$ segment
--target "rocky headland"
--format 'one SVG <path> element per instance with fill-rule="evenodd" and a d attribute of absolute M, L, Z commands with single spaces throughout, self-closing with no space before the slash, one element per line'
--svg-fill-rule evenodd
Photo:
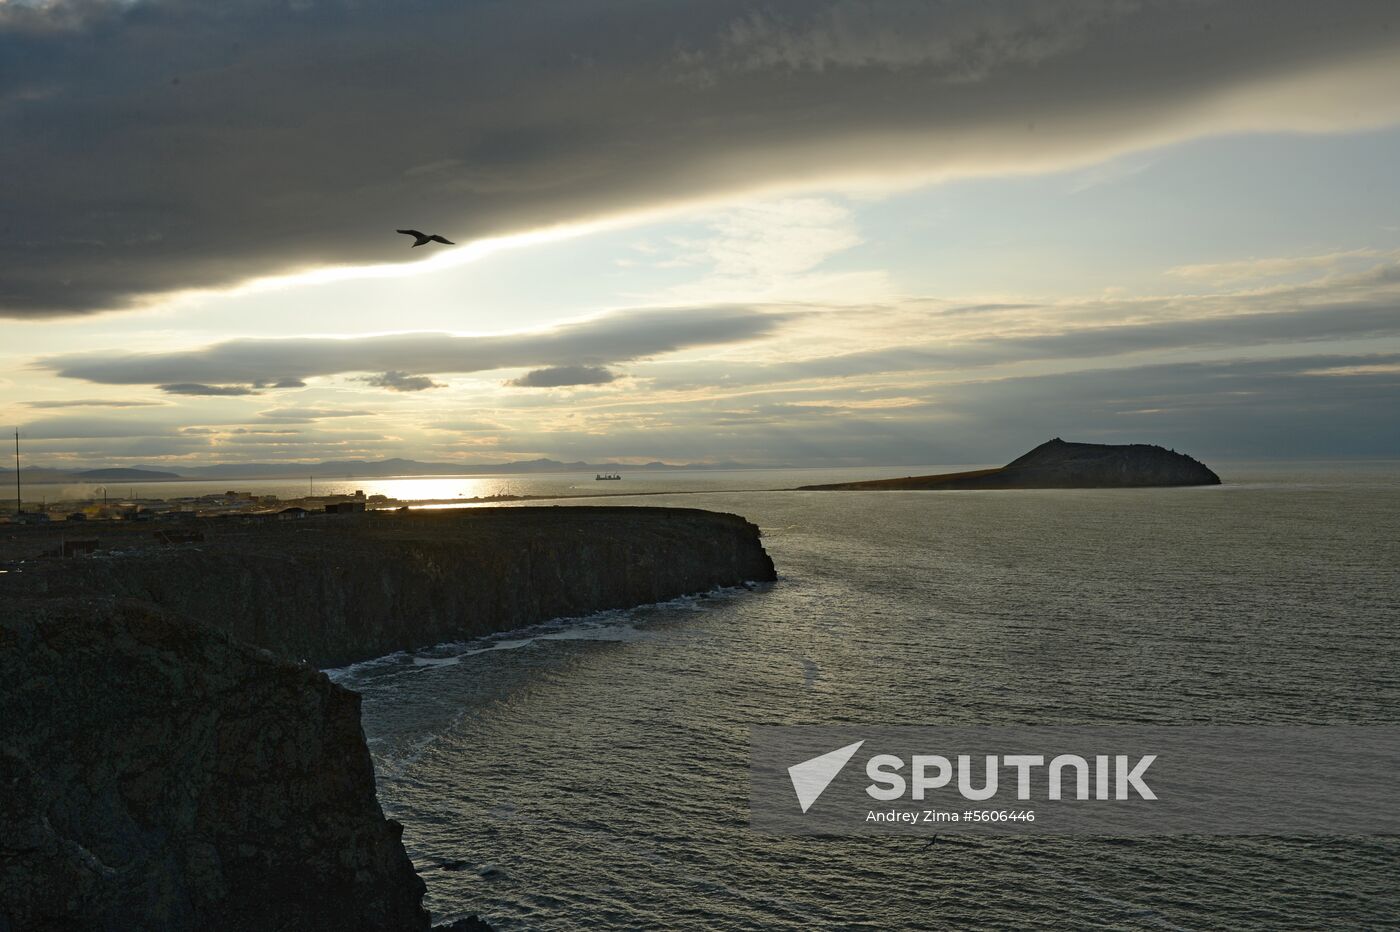
<path fill-rule="evenodd" d="M 211 521 L 180 539 L 121 524 L 85 528 L 80 556 L 61 558 L 71 542 L 44 528 L 18 528 L 0 541 L 0 825 L 0 929 L 428 930 L 423 884 L 401 845 L 401 826 L 385 818 L 376 798 L 374 771 L 360 723 L 358 695 L 335 685 L 316 668 L 564 616 L 630 606 L 775 576 L 755 526 L 736 516 L 684 509 L 582 507 L 315 516 L 267 522 Z M 453 929 L 490 928 L 473 918 L 454 923 Z"/>
<path fill-rule="evenodd" d="M 910 477 L 799 487 L 803 491 L 889 490 L 1051 489 L 1123 488 L 1219 485 L 1221 480 L 1212 470 L 1190 456 L 1157 446 L 1144 444 L 1114 445 L 1067 442 L 1056 437 L 1002 467 L 949 474 Z"/>
<path fill-rule="evenodd" d="M 316 515 L 278 520 L 225 519 L 197 521 L 199 540 L 171 544 L 148 524 L 92 523 L 78 529 L 20 528 L 0 543 L 0 561 L 54 551 L 78 536 L 95 544 L 92 552 L 73 559 L 25 560 L 0 577 L 0 596 L 134 598 L 205 623 L 284 658 L 329 667 L 558 618 L 635 606 L 749 581 L 773 580 L 775 573 L 756 526 L 735 515 L 693 509 L 584 506 L 468 509 Z"/>

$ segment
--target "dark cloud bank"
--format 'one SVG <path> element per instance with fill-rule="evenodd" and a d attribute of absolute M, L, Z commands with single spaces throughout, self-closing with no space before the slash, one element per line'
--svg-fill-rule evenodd
<path fill-rule="evenodd" d="M 383 388 L 397 392 L 416 392 L 436 388 L 445 387 L 443 383 L 434 382 L 430 377 L 420 375 L 416 376 L 400 370 L 390 370 L 378 375 L 364 377 L 360 380 L 373 387 Z"/>
<path fill-rule="evenodd" d="M 146 296 L 330 263 L 371 263 L 410 258 L 392 231 L 405 223 L 446 232 L 459 241 L 720 192 L 855 169 L 954 170 L 1007 161 L 1009 153 L 1055 162 L 1088 157 L 1185 123 L 1230 90 L 1340 62 L 1393 54 L 1400 38 L 1394 2 L 1047 0 L 1041 3 L 775 0 L 760 7 L 735 0 L 538 0 L 193 3 L 182 0 L 57 0 L 0 6 L 0 316 L 33 317 L 116 309 Z"/>
<path fill-rule="evenodd" d="M 382 372 L 360 380 L 401 393 L 439 387 L 430 377 L 411 373 L 464 373 L 529 366 L 544 366 L 515 381 L 516 385 L 538 387 L 605 383 L 615 378 L 605 365 L 696 347 L 718 345 L 766 336 L 788 317 L 784 314 L 741 306 L 635 309 L 559 326 L 548 330 L 493 336 L 459 336 L 443 333 L 409 333 L 349 338 L 239 339 L 175 353 L 84 354 L 43 359 L 36 364 L 61 376 L 108 384 L 155 385 L 167 393 L 193 395 L 248 395 L 264 388 L 300 387 L 308 377 L 365 372 Z"/>
<path fill-rule="evenodd" d="M 520 378 L 510 380 L 509 384 L 519 387 L 529 387 L 546 388 L 583 385 L 595 385 L 611 383 L 617 378 L 616 374 L 606 368 L 598 366 L 576 366 L 560 366 L 530 371 Z"/>

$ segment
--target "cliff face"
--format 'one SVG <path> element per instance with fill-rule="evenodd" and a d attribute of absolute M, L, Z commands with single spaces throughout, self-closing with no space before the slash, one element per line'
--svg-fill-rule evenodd
<path fill-rule="evenodd" d="M 206 542 L 175 547 L 150 547 L 149 535 L 121 537 L 123 530 L 85 529 L 103 549 L 92 556 L 37 565 L 0 577 L 0 599 L 8 592 L 51 595 L 101 593 L 140 599 L 219 628 L 238 639 L 288 658 L 326 667 L 565 616 L 638 605 L 743 582 L 775 579 L 773 565 L 761 545 L 757 528 L 738 516 L 688 509 L 613 507 L 550 507 L 324 516 L 246 526 L 231 522 L 207 522 Z"/>
<path fill-rule="evenodd" d="M 322 673 L 277 661 L 216 631 L 147 606 L 114 599 L 8 599 L 0 616 L 0 844 L 0 929 L 427 930 L 430 921 L 420 905 L 424 889 L 400 843 L 401 826 L 384 818 L 376 799 L 373 767 L 360 729 L 358 695 L 335 686 Z"/>
<path fill-rule="evenodd" d="M 803 490 L 921 490 L 1076 488 L 1114 488 L 1219 485 L 1221 480 L 1214 472 L 1192 457 L 1151 444 L 1109 445 L 1067 442 L 1056 438 L 1041 445 L 1001 468 L 961 473 L 803 487 Z"/>

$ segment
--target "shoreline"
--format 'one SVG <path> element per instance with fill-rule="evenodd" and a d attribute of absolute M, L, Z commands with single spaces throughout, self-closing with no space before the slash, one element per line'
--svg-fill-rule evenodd
<path fill-rule="evenodd" d="M 411 649 L 398 650 L 339 666 L 317 668 L 339 686 L 361 669 L 381 665 L 388 665 L 397 658 L 404 660 L 416 660 L 427 653 L 455 647 L 463 647 L 463 653 L 439 658 L 420 665 L 425 670 L 448 661 L 455 663 L 459 657 L 476 653 L 512 649 L 489 646 L 494 642 L 525 638 L 531 641 L 548 639 L 554 629 L 565 630 L 581 627 L 593 619 L 600 619 L 612 614 L 639 610 L 677 606 L 686 600 L 699 599 L 722 599 L 765 590 L 781 580 L 745 580 L 737 584 L 720 586 L 700 592 L 684 594 L 650 603 L 642 603 L 625 608 L 603 609 L 585 614 L 561 616 L 512 628 L 497 630 L 466 638 L 448 640 Z M 486 645 L 476 648 L 472 645 Z"/>

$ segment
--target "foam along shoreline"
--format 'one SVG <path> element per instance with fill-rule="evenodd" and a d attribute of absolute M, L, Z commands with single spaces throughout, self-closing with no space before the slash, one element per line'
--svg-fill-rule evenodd
<path fill-rule="evenodd" d="M 1146 444 L 1114 445 L 1067 442 L 1055 437 L 1002 467 L 946 474 L 885 479 L 798 487 L 797 491 L 857 491 L 1140 488 L 1220 485 L 1221 481 L 1218 475 L 1194 458 L 1159 446 Z"/>
<path fill-rule="evenodd" d="M 393 675 L 401 675 L 437 667 L 458 665 L 464 658 L 485 654 L 524 648 L 541 641 L 631 641 L 647 639 L 652 636 L 647 630 L 637 628 L 630 619 L 631 612 L 654 608 L 673 608 L 696 604 L 701 600 L 720 601 L 767 588 L 772 584 L 756 581 L 745 581 L 737 586 L 722 586 L 708 591 L 622 609 L 610 609 L 585 615 L 555 618 L 544 622 L 492 633 L 465 640 L 454 640 L 406 651 L 400 651 L 338 667 L 322 669 L 332 682 L 346 686 L 380 667 L 394 670 Z"/>

